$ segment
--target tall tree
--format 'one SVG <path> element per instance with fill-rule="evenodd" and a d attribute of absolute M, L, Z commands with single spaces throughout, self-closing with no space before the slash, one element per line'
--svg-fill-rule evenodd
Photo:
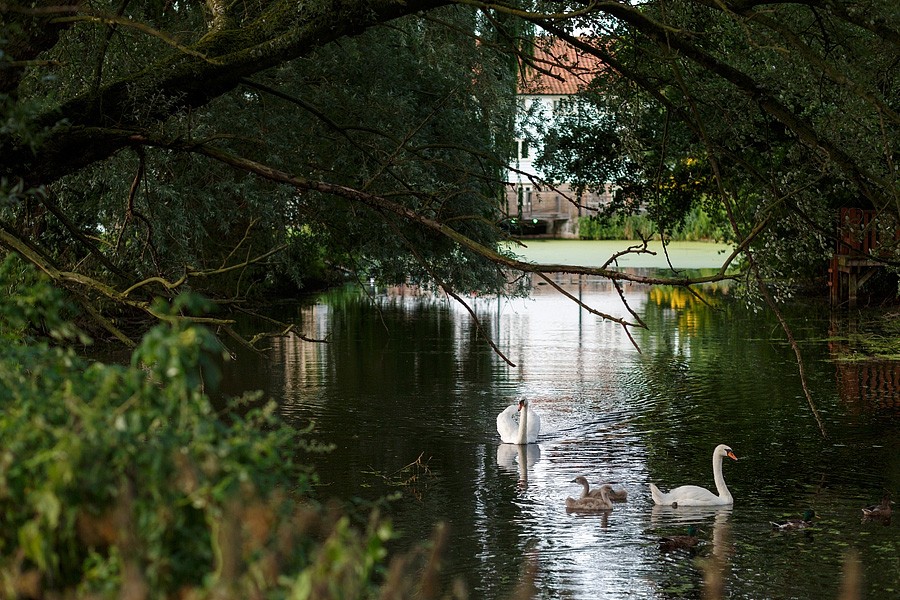
<path fill-rule="evenodd" d="M 900 213 L 900 195 L 895 164 L 900 123 L 897 100 L 900 95 L 900 12 L 889 2 L 874 0 L 854 3 L 792 3 L 686 1 L 642 3 L 639 7 L 607 2 L 600 8 L 614 19 L 582 21 L 581 25 L 593 25 L 598 41 L 573 38 L 572 43 L 604 59 L 609 68 L 586 95 L 604 118 L 555 131 L 544 162 L 557 177 L 591 177 L 587 170 L 600 168 L 591 181 L 606 175 L 646 206 L 664 205 L 661 214 L 677 218 L 690 204 L 683 195 L 671 193 L 683 188 L 685 172 L 696 185 L 693 201 L 712 201 L 732 216 L 733 239 L 742 240 L 757 228 L 760 232 L 754 248 L 768 273 L 791 277 L 834 248 L 834 222 L 839 206 L 872 208 L 896 220 Z M 604 165 L 632 165 L 628 173 L 611 173 Z M 569 32 L 544 20 L 547 29 L 564 36 Z"/>
<path fill-rule="evenodd" d="M 359 274 L 395 279 L 410 276 L 435 282 L 458 299 L 457 290 L 501 290 L 507 269 L 545 273 L 560 271 L 688 285 L 703 280 L 639 277 L 605 269 L 524 264 L 498 250 L 501 185 L 514 83 L 510 57 L 528 63 L 527 27 L 564 38 L 609 65 L 605 81 L 598 81 L 593 102 L 616 118 L 558 134 L 589 157 L 613 135 L 624 142 L 612 144 L 633 169 L 618 174 L 621 185 L 655 202 L 662 216 L 675 219 L 696 195 L 729 216 L 736 245 L 763 280 L 796 257 L 799 265 L 826 246 L 834 206 L 863 203 L 884 212 L 897 212 L 897 81 L 900 20 L 892 0 L 811 3 L 692 0 L 550 3 L 349 0 L 300 4 L 279 0 L 252 3 L 86 2 L 42 2 L 2 4 L 5 43 L 0 82 L 5 125 L 0 131 L 0 177 L 4 181 L 0 243 L 31 260 L 94 310 L 103 300 L 154 313 L 148 298 L 187 286 L 207 288 L 223 299 L 236 299 L 277 271 L 300 277 L 325 259 Z M 666 176 L 704 182 L 693 194 L 661 194 Z M 101 311 L 92 310 L 100 323 L 125 338 Z M 724 278 L 731 256 L 712 279 Z"/>

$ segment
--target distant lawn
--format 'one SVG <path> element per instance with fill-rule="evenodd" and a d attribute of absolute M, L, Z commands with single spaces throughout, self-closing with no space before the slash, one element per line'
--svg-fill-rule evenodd
<path fill-rule="evenodd" d="M 524 260 L 532 263 L 596 266 L 600 266 L 616 253 L 624 250 L 631 246 L 640 246 L 640 242 L 623 240 L 570 240 L 537 239 L 523 241 L 524 246 L 510 245 L 511 249 Z M 732 250 L 732 246 L 722 243 L 708 242 L 684 241 L 670 243 L 667 248 L 668 254 L 674 268 L 679 269 L 697 269 L 718 268 Z M 660 241 L 652 241 L 647 248 L 657 254 L 630 254 L 618 259 L 618 267 L 645 268 L 657 268 L 664 269 L 669 267 Z"/>

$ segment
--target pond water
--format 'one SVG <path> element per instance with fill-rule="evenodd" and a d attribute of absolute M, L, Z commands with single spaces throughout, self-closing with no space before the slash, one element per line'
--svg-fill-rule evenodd
<path fill-rule="evenodd" d="M 428 537 L 438 521 L 448 524 L 450 540 L 444 564 L 447 581 L 461 579 L 473 598 L 511 598 L 527 570 L 534 574 L 534 598 L 700 598 L 705 560 L 720 560 L 726 598 L 838 598 L 845 555 L 854 550 L 861 560 L 864 598 L 900 598 L 900 523 L 861 522 L 861 507 L 878 502 L 886 489 L 900 497 L 900 366 L 837 362 L 837 345 L 828 334 L 847 323 L 831 319 L 825 304 L 787 311 L 804 356 L 810 388 L 827 437 L 823 434 L 803 395 L 794 355 L 773 318 L 734 299 L 727 286 L 706 286 L 697 297 L 681 289 L 624 286 L 624 298 L 649 328 L 633 330 L 637 349 L 619 325 L 597 318 L 547 286 L 536 285 L 528 299 L 466 298 L 482 325 L 514 367 L 499 358 L 479 334 L 471 314 L 460 305 L 406 288 L 332 291 L 279 316 L 292 319 L 308 337 L 329 339 L 324 345 L 289 338 L 275 343 L 264 369 L 248 358 L 237 362 L 229 375 L 231 391 L 260 389 L 279 402 L 284 418 L 302 428 L 314 423 L 312 438 L 335 445 L 332 452 L 311 457 L 321 478 L 320 494 L 367 506 L 393 494 L 385 509 L 400 536 L 395 545 L 402 549 Z M 733 507 L 717 509 L 654 508 L 647 486 L 654 481 L 663 491 L 687 482 L 713 488 L 711 454 L 716 444 L 729 443 L 739 458 L 724 465 L 725 478 L 735 499 Z M 543 419 L 538 444 L 523 447 L 501 444 L 494 424 L 498 412 L 523 397 Z M 592 484 L 615 480 L 629 491 L 629 499 L 604 515 L 567 514 L 564 499 L 581 493 L 573 478 L 585 475 Z M 604 281 L 560 276 L 557 283 L 594 308 L 615 316 L 629 316 L 617 291 Z M 656 541 L 664 535 L 685 533 L 689 524 L 699 525 L 701 545 L 696 551 L 661 552 Z M 811 530 L 773 533 L 769 521 L 801 516 L 807 508 L 818 514 Z"/>

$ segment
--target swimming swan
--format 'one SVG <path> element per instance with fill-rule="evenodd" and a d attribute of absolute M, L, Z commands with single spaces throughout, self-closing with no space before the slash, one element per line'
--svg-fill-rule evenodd
<path fill-rule="evenodd" d="M 720 444 L 715 449 L 712 457 L 714 478 L 718 495 L 714 494 L 708 490 L 699 486 L 687 485 L 676 488 L 667 493 L 661 492 L 653 483 L 649 484 L 654 503 L 658 505 L 685 506 L 716 506 L 733 504 L 733 498 L 726 485 L 722 472 L 722 461 L 726 456 L 734 460 L 738 459 L 728 445 Z"/>
<path fill-rule="evenodd" d="M 573 481 L 573 483 L 580 483 L 583 487 L 583 492 L 580 498 L 592 497 L 597 498 L 601 498 L 601 490 L 598 488 L 590 491 L 590 486 L 586 478 L 582 476 L 578 476 Z M 608 495 L 609 499 L 614 502 L 623 502 L 627 500 L 627 490 L 623 489 L 616 490 L 609 486 L 610 488 Z"/>
<path fill-rule="evenodd" d="M 608 511 L 612 509 L 613 505 L 609 497 L 609 493 L 612 489 L 610 485 L 604 484 L 598 489 L 599 497 L 587 496 L 583 496 L 577 499 L 570 497 L 566 499 L 565 503 L 567 511 L 572 512 Z M 577 482 L 578 478 L 572 482 Z"/>
<path fill-rule="evenodd" d="M 509 406 L 497 416 L 497 429 L 503 443 L 516 444 L 531 444 L 536 443 L 540 428 L 540 415 L 529 407 L 529 400 L 523 399 L 517 404 L 513 404 Z M 518 419 L 515 417 L 518 412 Z"/>

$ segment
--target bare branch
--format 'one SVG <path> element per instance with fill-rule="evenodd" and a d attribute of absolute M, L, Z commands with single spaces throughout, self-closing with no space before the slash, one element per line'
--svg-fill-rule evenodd
<path fill-rule="evenodd" d="M 595 309 L 584 303 L 553 281 L 544 273 L 537 274 L 552 287 L 582 308 L 593 314 L 610 321 L 617 323 L 621 326 L 636 350 L 640 353 L 640 348 L 636 341 L 631 334 L 628 327 L 639 326 L 644 326 L 630 323 L 625 320 L 602 312 Z M 635 314 L 630 308 L 625 301 L 624 296 L 622 299 L 631 314 Z"/>

